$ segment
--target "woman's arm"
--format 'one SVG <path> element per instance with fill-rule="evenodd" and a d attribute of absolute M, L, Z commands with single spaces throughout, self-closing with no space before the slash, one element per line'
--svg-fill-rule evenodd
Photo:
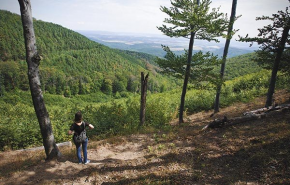
<path fill-rule="evenodd" d="M 89 127 L 89 129 L 93 129 L 95 127 L 93 125 L 87 122 L 85 122 L 85 125 Z"/>
<path fill-rule="evenodd" d="M 95 127 L 91 124 L 89 124 L 89 128 L 92 129 Z"/>
<path fill-rule="evenodd" d="M 69 130 L 68 133 L 70 135 L 72 135 L 74 132 L 75 131 Z"/>

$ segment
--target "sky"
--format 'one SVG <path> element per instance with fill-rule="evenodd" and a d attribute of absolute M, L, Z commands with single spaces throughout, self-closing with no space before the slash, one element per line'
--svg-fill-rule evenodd
<path fill-rule="evenodd" d="M 162 34 L 156 27 L 162 25 L 166 14 L 160 11 L 160 6 L 170 7 L 170 0 L 31 0 L 32 8 L 32 16 L 36 19 L 61 25 L 72 30 L 82 30 L 101 31 L 148 34 Z M 260 28 L 269 23 L 264 21 L 255 21 L 255 18 L 264 15 L 271 15 L 279 10 L 285 11 L 285 8 L 290 5 L 289 0 L 240 0 L 237 4 L 237 15 L 242 15 L 242 17 L 238 19 L 234 25 L 234 29 L 239 29 L 239 31 L 236 35 L 244 36 L 247 34 L 252 37 L 257 36 L 258 32 L 257 29 Z M 17 0 L 0 0 L 0 9 L 9 11 L 15 13 L 20 14 L 19 4 Z M 220 7 L 220 11 L 227 13 L 229 18 L 231 12 L 232 0 L 212 0 L 211 8 Z"/>

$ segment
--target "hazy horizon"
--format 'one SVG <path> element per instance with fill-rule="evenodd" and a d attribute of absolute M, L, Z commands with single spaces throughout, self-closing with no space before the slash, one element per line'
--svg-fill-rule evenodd
<path fill-rule="evenodd" d="M 63 0 L 52 0 L 48 1 L 44 0 L 31 0 L 32 8 L 32 16 L 38 20 L 55 23 L 72 30 L 91 30 L 127 33 L 162 34 L 156 27 L 162 25 L 165 18 L 166 18 L 166 14 L 160 11 L 160 6 L 170 7 L 170 0 L 149 0 L 145 1 L 135 0 Z M 289 6 L 288 0 L 278 0 L 274 1 L 270 0 L 244 0 L 242 1 L 238 1 L 236 15 L 243 15 L 234 23 L 234 29 L 239 29 L 239 32 L 233 37 L 237 39 L 237 35 L 245 36 L 247 34 L 252 37 L 256 36 L 258 32 L 257 29 L 269 23 L 266 21 L 255 21 L 256 17 L 265 15 L 266 16 L 270 16 L 280 10 L 285 11 L 285 8 Z M 6 10 L 20 15 L 20 10 L 18 1 L 6 0 L 0 0 L 0 9 Z M 214 0 L 211 5 L 212 8 L 220 7 L 221 12 L 227 13 L 230 16 L 232 0 Z"/>
<path fill-rule="evenodd" d="M 180 38 L 171 38 L 163 34 L 151 34 L 143 33 L 115 32 L 110 31 L 90 30 L 73 30 L 79 33 L 88 37 L 93 37 L 93 35 L 98 36 L 102 36 L 106 37 L 106 40 L 102 40 L 102 38 L 99 38 L 99 40 L 106 42 L 124 43 L 125 44 L 127 43 L 129 39 L 133 41 L 138 44 L 139 39 L 146 40 L 147 40 L 147 43 L 150 43 L 150 40 L 154 39 L 155 43 L 157 39 L 160 39 L 160 44 L 162 44 L 166 45 L 166 42 L 162 42 L 162 40 L 165 41 L 176 42 L 176 46 L 181 46 L 182 42 L 185 50 L 188 46 L 188 39 L 179 37 Z M 253 51 L 251 50 L 255 50 L 259 47 L 256 45 L 252 45 L 254 46 L 250 47 L 250 43 L 247 43 L 239 42 L 232 38 L 230 47 L 240 48 Z M 212 41 L 212 42 L 205 41 L 196 39 L 195 42 L 195 46 L 198 47 L 202 44 L 203 45 L 207 45 L 210 47 L 214 46 L 218 46 L 220 48 L 224 47 L 225 39 L 223 38 L 219 38 L 220 42 L 218 43 Z M 171 45 L 173 44 L 168 44 Z"/>

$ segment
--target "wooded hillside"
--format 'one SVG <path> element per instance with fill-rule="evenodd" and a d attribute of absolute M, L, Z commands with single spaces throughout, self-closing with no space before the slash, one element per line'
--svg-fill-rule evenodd
<path fill-rule="evenodd" d="M 141 71 L 147 71 L 152 73 L 150 80 L 149 90 L 153 92 L 158 92 L 163 91 L 169 88 L 173 88 L 175 83 L 167 77 L 163 77 L 157 73 L 157 68 L 154 64 L 154 57 L 146 54 L 122 51 L 110 48 L 90 40 L 84 36 L 78 33 L 55 24 L 49 23 L 34 19 L 35 32 L 38 51 L 43 58 L 41 62 L 40 68 L 42 87 L 43 91 L 53 94 L 62 94 L 68 97 L 72 95 L 93 93 L 101 91 L 106 94 L 125 93 L 126 92 L 135 92 L 139 90 L 138 86 Z M 1 9 L 0 14 L 0 34 L 1 38 L 0 47 L 0 83 L 6 87 L 1 89 L 1 93 L 15 89 L 28 90 L 28 84 L 26 74 L 25 51 L 21 21 L 20 16 Z"/>
<path fill-rule="evenodd" d="M 161 128 L 167 128 L 167 123 L 178 116 L 178 103 L 180 95 L 180 86 L 178 80 L 158 74 L 158 68 L 155 64 L 153 56 L 143 53 L 111 49 L 88 39 L 84 36 L 55 24 L 34 20 L 38 47 L 43 58 L 40 65 L 41 84 L 45 99 L 51 118 L 55 138 L 59 142 L 68 140 L 67 129 L 71 123 L 71 117 L 77 109 L 83 112 L 87 120 L 95 125 L 94 131 L 88 134 L 93 137 L 106 137 L 112 135 L 134 132 L 138 128 L 140 96 L 136 93 L 139 89 L 141 71 L 150 73 L 148 90 L 152 92 L 168 92 L 162 93 L 148 93 L 146 112 L 146 127 Z M 31 97 L 28 91 L 27 66 L 24 56 L 24 48 L 20 16 L 6 11 L 0 11 L 1 58 L 0 63 L 0 108 L 3 112 L 0 117 L 0 132 L 4 134 L 0 138 L 0 150 L 24 148 L 41 144 L 41 139 L 31 101 Z M 251 60 L 252 54 L 248 54 L 229 59 L 226 69 L 226 78 L 231 80 L 225 82 L 225 87 L 221 92 L 221 107 L 225 107 L 235 102 L 245 102 L 250 101 L 255 97 L 264 95 L 268 86 L 270 73 L 260 68 Z M 210 86 L 195 90 L 193 85 L 188 88 L 184 114 L 189 114 L 201 111 L 208 111 L 212 109 L 215 91 L 214 86 Z M 280 74 L 278 78 L 277 88 L 285 89 L 290 77 Z M 115 100 L 122 97 L 129 97 L 123 99 Z"/>
<path fill-rule="evenodd" d="M 245 54 L 230 58 L 227 59 L 227 64 L 225 74 L 225 80 L 231 80 L 237 77 L 238 77 L 249 74 L 254 73 L 261 71 L 262 67 L 257 64 L 259 63 L 253 62 L 253 58 L 255 57 L 255 53 L 247 53 L 249 54 Z M 218 67 L 214 69 L 217 74 L 220 71 L 220 67 Z"/>
<path fill-rule="evenodd" d="M 179 82 L 166 76 L 158 75 L 158 65 L 154 62 L 155 57 L 151 55 L 144 53 L 122 50 L 112 49 L 93 41 L 78 33 L 56 24 L 34 19 L 34 25 L 38 50 L 42 57 L 40 68 L 42 87 L 43 91 L 53 94 L 59 94 L 68 97 L 78 94 L 86 94 L 100 92 L 110 95 L 118 93 L 125 97 L 127 92 L 136 92 L 139 90 L 140 72 L 145 71 L 151 72 L 148 90 L 152 92 L 163 92 L 175 88 Z M 21 21 L 20 16 L 0 9 L 0 85 L 1 83 L 0 94 L 15 89 L 28 90 L 28 81 L 26 76 L 27 70 L 25 59 L 25 52 Z M 226 80 L 262 70 L 258 65 L 250 60 L 255 54 L 246 54 L 228 59 L 228 64 L 226 70 Z M 220 71 L 217 66 L 216 72 Z"/>

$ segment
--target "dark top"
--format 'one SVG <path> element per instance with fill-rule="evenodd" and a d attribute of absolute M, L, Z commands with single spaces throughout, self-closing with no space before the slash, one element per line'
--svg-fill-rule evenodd
<path fill-rule="evenodd" d="M 70 128 L 71 131 L 75 131 L 75 134 L 79 134 L 78 135 L 84 130 L 86 126 L 90 126 L 88 125 L 90 124 L 85 122 L 83 120 L 82 123 L 80 126 L 75 123 L 72 124 Z M 84 128 L 84 123 L 85 123 L 85 127 Z"/>

